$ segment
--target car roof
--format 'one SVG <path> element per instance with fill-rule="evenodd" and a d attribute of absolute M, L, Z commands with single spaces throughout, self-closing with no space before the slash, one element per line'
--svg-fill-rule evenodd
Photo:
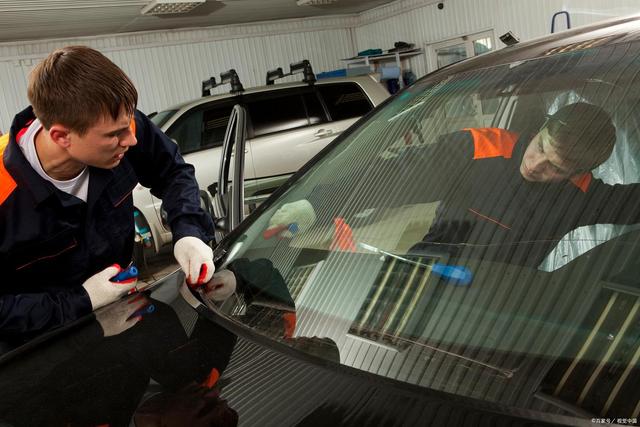
<path fill-rule="evenodd" d="M 463 60 L 437 70 L 424 76 L 420 80 L 434 77 L 439 78 L 466 71 L 516 62 L 561 53 L 574 52 L 594 47 L 634 41 L 640 38 L 640 14 L 606 20 L 597 23 L 543 36 L 497 50 Z"/>
<path fill-rule="evenodd" d="M 165 111 L 172 110 L 177 111 L 213 101 L 226 99 L 234 97 L 257 93 L 284 90 L 284 89 L 309 86 L 309 83 L 299 82 L 281 83 L 270 85 L 256 86 L 237 93 L 231 93 L 215 94 L 210 96 L 206 96 L 194 99 L 177 104 L 163 110 Z M 373 74 L 358 76 L 321 79 L 315 82 L 316 85 L 323 85 L 333 83 L 344 83 L 353 82 L 365 84 L 376 81 Z"/>

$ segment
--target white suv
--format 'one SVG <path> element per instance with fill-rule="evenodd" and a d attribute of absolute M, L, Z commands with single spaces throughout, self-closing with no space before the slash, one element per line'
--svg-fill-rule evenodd
<path fill-rule="evenodd" d="M 314 77 L 305 72 L 305 82 L 270 85 L 243 90 L 233 70 L 232 93 L 207 96 L 175 106 L 152 116 L 152 121 L 177 143 L 186 162 L 194 165 L 204 207 L 211 212 L 211 196 L 209 191 L 217 182 L 224 135 L 232 108 L 237 104 L 243 105 L 248 113 L 245 164 L 245 199 L 249 208 L 254 207 L 343 131 L 389 96 L 388 92 L 372 75 L 325 79 L 316 82 Z M 160 200 L 152 195 L 148 189 L 139 185 L 133 193 L 135 207 L 136 241 L 145 245 L 136 245 L 136 251 L 141 251 L 143 246 L 150 252 L 158 252 L 163 246 L 171 243 L 171 232 L 164 218 Z M 203 84 L 203 95 L 213 86 L 206 80 Z"/>

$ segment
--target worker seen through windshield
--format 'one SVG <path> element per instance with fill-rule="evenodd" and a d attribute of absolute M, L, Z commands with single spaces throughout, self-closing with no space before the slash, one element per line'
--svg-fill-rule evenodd
<path fill-rule="evenodd" d="M 523 408 L 550 410 L 556 401 L 597 414 L 638 414 L 639 390 L 632 386 L 638 374 L 638 305 L 640 190 L 638 183 L 640 72 L 638 43 L 624 45 L 625 55 L 614 55 L 621 45 L 597 47 L 423 80 L 400 94 L 333 147 L 258 215 L 242 224 L 237 238 L 228 240 L 217 270 L 236 278 L 237 294 L 221 302 L 204 297 L 209 306 L 261 333 L 316 356 L 412 384 Z"/>

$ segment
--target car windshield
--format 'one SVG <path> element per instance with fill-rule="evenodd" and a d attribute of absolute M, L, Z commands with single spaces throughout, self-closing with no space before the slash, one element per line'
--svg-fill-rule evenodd
<path fill-rule="evenodd" d="M 174 110 L 165 110 L 160 112 L 156 114 L 151 117 L 151 120 L 156 126 L 161 127 L 179 110 L 172 109 Z"/>
<path fill-rule="evenodd" d="M 640 167 L 640 51 L 636 42 L 574 50 L 524 61 L 423 79 L 397 96 L 332 147 L 276 199 L 268 201 L 221 249 L 218 271 L 231 270 L 237 279 L 237 294 L 221 303 L 203 298 L 210 307 L 257 332 L 313 355 L 403 382 L 511 406 L 565 414 L 639 414 L 640 393 L 636 384 L 640 351 L 640 237 L 637 224 L 640 220 Z M 561 157 L 562 129 L 580 124 L 571 157 Z M 612 153 L 604 141 L 616 135 Z"/>

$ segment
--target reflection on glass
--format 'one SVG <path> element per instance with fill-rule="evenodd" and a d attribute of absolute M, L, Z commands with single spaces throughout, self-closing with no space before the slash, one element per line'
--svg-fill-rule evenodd
<path fill-rule="evenodd" d="M 395 98 L 360 125 L 287 188 L 280 198 L 269 200 L 261 213 L 238 229 L 244 245 L 222 262 L 245 282 L 246 290 L 224 302 L 224 312 L 261 334 L 280 337 L 329 339 L 335 345 L 340 363 L 416 385 L 508 405 L 570 415 L 587 412 L 599 416 L 632 416 L 640 407 L 640 389 L 636 387 L 640 354 L 640 262 L 640 233 L 624 227 L 640 222 L 640 124 L 640 46 L 629 42 L 623 55 L 614 55 L 610 46 L 597 48 L 422 80 Z M 547 116 L 577 102 L 594 105 L 614 122 L 607 135 L 616 137 L 614 152 L 606 162 L 592 170 L 591 183 L 601 189 L 585 197 L 585 183 L 564 178 L 551 182 L 535 182 L 521 166 L 527 149 L 552 150 L 540 133 L 548 125 Z M 480 134 L 501 136 L 477 152 L 471 129 Z M 471 281 L 455 281 L 446 267 L 464 267 L 472 273 Z M 278 212 L 282 232 L 266 234 Z M 593 143 L 586 132 L 580 139 L 580 154 Z M 295 325 L 283 321 L 285 312 L 295 312 Z"/>
<path fill-rule="evenodd" d="M 484 53 L 489 51 L 492 50 L 492 43 L 491 38 L 487 37 L 486 38 L 478 39 L 473 41 L 474 56 L 475 55 L 476 55 Z"/>
<path fill-rule="evenodd" d="M 445 66 L 462 60 L 467 58 L 466 48 L 464 44 L 460 44 L 458 45 L 445 47 L 436 49 L 437 59 L 437 63 L 439 69 Z"/>

